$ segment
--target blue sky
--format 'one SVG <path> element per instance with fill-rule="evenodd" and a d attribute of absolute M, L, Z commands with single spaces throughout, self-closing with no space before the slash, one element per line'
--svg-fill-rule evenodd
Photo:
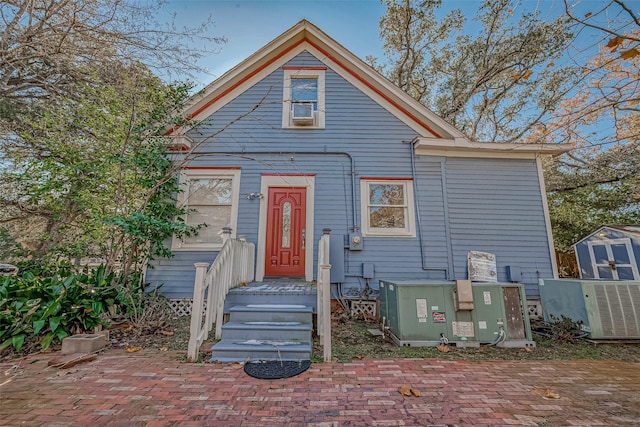
<path fill-rule="evenodd" d="M 216 0 L 169 0 L 165 8 L 169 12 L 175 12 L 177 21 L 181 24 L 197 23 L 211 14 L 215 25 L 211 34 L 226 37 L 228 41 L 222 48 L 221 52 L 205 59 L 200 63 L 213 73 L 209 78 L 218 77 L 225 72 L 302 19 L 309 20 L 361 58 L 369 54 L 378 56 L 382 55 L 378 29 L 379 20 L 386 8 L 376 0 L 308 0 L 286 1 Z"/>
<path fill-rule="evenodd" d="M 199 64 L 209 70 L 210 75 L 202 74 L 195 76 L 197 87 L 203 87 L 244 59 L 302 19 L 307 19 L 319 27 L 326 33 L 362 59 L 369 55 L 383 58 L 382 43 L 380 39 L 378 26 L 380 18 L 385 13 L 385 6 L 376 0 L 168 0 L 164 8 L 167 14 L 175 13 L 177 24 L 195 26 L 211 15 L 215 24 L 209 35 L 224 36 L 229 41 L 221 47 L 221 52 L 202 59 Z M 556 16 L 564 12 L 564 0 L 521 0 L 515 10 L 516 14 L 525 10 L 537 10 L 544 16 Z M 470 21 L 476 13 L 479 0 L 444 0 L 444 9 L 460 8 Z M 594 9 L 606 2 L 602 0 L 571 0 L 571 5 L 584 10 Z"/>

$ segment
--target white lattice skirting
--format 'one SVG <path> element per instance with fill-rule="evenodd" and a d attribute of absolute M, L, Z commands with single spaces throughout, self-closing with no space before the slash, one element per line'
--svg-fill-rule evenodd
<path fill-rule="evenodd" d="M 542 308 L 541 301 L 537 300 L 527 300 L 527 305 L 529 317 L 531 319 L 542 319 L 543 317 L 543 313 Z"/>
<path fill-rule="evenodd" d="M 368 317 L 375 318 L 377 314 L 377 305 L 375 301 L 353 300 L 350 302 L 351 315 L 357 317 Z M 192 299 L 170 299 L 169 302 L 171 308 L 177 316 L 190 316 L 192 309 Z M 538 300 L 527 300 L 527 306 L 530 319 L 541 319 L 543 316 L 541 302 Z"/>
<path fill-rule="evenodd" d="M 169 299 L 169 305 L 176 315 L 180 317 L 185 316 L 190 316 L 192 311 L 193 299 Z M 206 300 L 204 304 L 206 307 Z"/>
<path fill-rule="evenodd" d="M 376 318 L 376 311 L 377 305 L 376 301 L 358 300 L 351 300 L 350 303 L 351 314 L 353 317 L 360 318 L 362 317 L 367 318 Z"/>

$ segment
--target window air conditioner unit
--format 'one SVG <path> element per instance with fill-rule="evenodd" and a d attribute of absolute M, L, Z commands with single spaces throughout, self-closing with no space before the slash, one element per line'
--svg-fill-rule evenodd
<path fill-rule="evenodd" d="M 291 116 L 292 121 L 296 125 L 312 125 L 314 122 L 314 103 L 292 103 Z"/>

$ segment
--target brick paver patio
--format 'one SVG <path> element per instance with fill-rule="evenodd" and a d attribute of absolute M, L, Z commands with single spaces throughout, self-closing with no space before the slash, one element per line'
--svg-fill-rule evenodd
<path fill-rule="evenodd" d="M 128 354 L 123 351 L 110 350 L 98 356 L 96 360 L 64 370 L 47 366 L 48 361 L 57 355 L 40 355 L 1 364 L 3 374 L 0 383 L 0 425 L 57 426 L 302 426 L 412 426 L 525 425 L 537 426 L 640 425 L 640 364 L 608 361 L 497 361 L 475 362 L 434 359 L 411 359 L 393 360 L 365 359 L 347 363 L 313 364 L 309 370 L 293 378 L 277 380 L 256 380 L 230 365 L 212 364 L 190 364 L 176 360 L 175 354 L 146 352 Z M 403 395 L 397 391 L 405 383 L 421 392 L 419 397 Z M 540 392 L 547 389 L 557 394 L 560 398 L 544 398 Z"/>

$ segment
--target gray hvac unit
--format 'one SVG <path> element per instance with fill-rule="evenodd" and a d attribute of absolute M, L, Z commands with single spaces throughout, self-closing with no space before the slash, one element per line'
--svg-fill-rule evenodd
<path fill-rule="evenodd" d="M 556 279 L 541 279 L 539 285 L 545 321 L 554 322 L 563 316 L 583 324 L 583 329 L 594 339 L 640 339 L 640 281 L 608 281 Z"/>

